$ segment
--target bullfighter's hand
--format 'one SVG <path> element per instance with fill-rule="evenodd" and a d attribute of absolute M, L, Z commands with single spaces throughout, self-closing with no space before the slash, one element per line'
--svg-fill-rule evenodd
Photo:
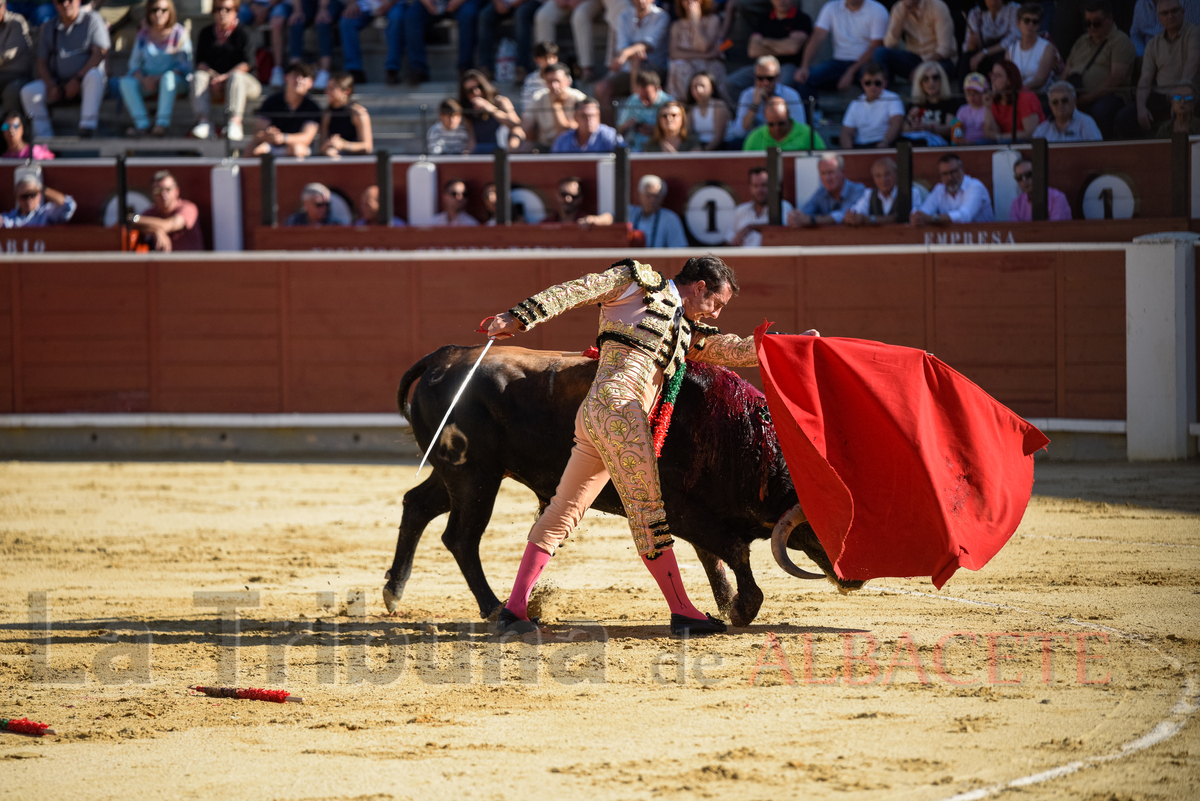
<path fill-rule="evenodd" d="M 817 329 L 809 329 L 805 331 L 800 335 L 807 336 L 811 336 L 820 337 L 821 335 Z"/>
<path fill-rule="evenodd" d="M 523 329 L 520 322 L 512 315 L 507 312 L 495 316 L 488 328 L 488 336 L 492 338 L 499 339 L 510 338 Z"/>

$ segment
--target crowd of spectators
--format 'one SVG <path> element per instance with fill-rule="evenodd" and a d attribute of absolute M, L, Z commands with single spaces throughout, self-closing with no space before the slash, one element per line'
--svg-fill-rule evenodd
<path fill-rule="evenodd" d="M 0 0 L 0 79 L 4 112 L 22 110 L 38 139 L 54 135 L 49 109 L 62 104 L 79 104 L 78 135 L 95 136 L 103 97 L 118 96 L 129 120 L 126 136 L 166 136 L 178 94 L 190 95 L 194 137 L 250 138 L 252 151 L 279 146 L 291 155 L 369 153 L 373 148 L 369 114 L 349 96 L 366 78 L 359 32 L 377 18 L 385 30 L 387 84 L 399 84 L 406 58 L 409 84 L 429 80 L 424 29 L 437 18 L 458 24 L 460 133 L 443 106 L 427 140 L 437 153 L 550 150 L 577 128 L 575 108 L 587 97 L 575 79 L 597 99 L 601 120 L 633 149 L 662 148 L 657 112 L 667 102 L 681 102 L 684 117 L 666 149 L 687 150 L 685 130 L 706 150 L 746 148 L 766 121 L 768 99 L 784 98 L 792 125 L 830 128 L 842 147 L 891 147 L 900 136 L 928 145 L 1029 140 L 1052 116 L 1051 90 L 1065 82 L 1075 90 L 1074 111 L 1093 123 L 1058 128 L 1064 137 L 1143 138 L 1193 126 L 1177 96 L 1193 92 L 1200 62 L 1200 0 L 1138 0 L 1121 15 L 1127 29 L 1117 26 L 1112 0 L 1084 0 L 1080 3 L 919 0 L 827 0 L 814 21 L 791 0 L 301 0 L 214 0 L 212 21 L 193 37 L 171 0 L 146 0 L 123 75 L 108 74 L 114 31 L 101 1 L 65 0 L 36 4 Z M 497 43 L 506 20 L 513 24 L 515 75 L 521 96 L 506 97 L 496 86 Z M 570 19 L 575 57 L 572 66 L 559 63 L 556 24 Z M 316 114 L 318 133 L 307 134 L 313 103 L 296 100 L 309 92 L 327 93 L 334 115 Z M 594 22 L 602 15 L 609 29 L 605 61 L 595 64 Z M 305 63 L 305 29 L 317 32 L 316 66 Z M 269 93 L 252 126 L 244 124 L 247 105 Z M 297 67 L 309 70 L 308 90 L 298 94 L 292 75 Z M 271 29 L 270 51 L 255 52 L 259 26 Z M 224 105 L 224 125 L 213 125 L 212 102 Z M 281 127 L 281 113 L 303 118 Z M 861 88 L 857 98 L 834 96 Z"/>

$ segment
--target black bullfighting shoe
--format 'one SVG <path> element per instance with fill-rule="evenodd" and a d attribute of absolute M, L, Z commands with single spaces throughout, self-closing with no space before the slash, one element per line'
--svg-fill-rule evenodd
<path fill-rule="evenodd" d="M 697 619 L 674 613 L 671 616 L 670 628 L 672 636 L 679 637 L 696 637 L 727 632 L 726 623 L 707 614 L 704 619 Z"/>
<path fill-rule="evenodd" d="M 497 624 L 497 633 L 514 633 L 521 635 L 537 631 L 540 625 L 540 619 L 535 617 L 530 620 L 520 619 L 505 606 L 499 614 Z"/>

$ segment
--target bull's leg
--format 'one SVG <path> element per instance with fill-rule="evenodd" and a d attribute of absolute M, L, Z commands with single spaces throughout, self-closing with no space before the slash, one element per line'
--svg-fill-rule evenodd
<path fill-rule="evenodd" d="M 697 556 L 707 574 L 719 614 L 724 617 L 729 616 L 734 596 L 734 591 L 727 577 L 722 559 L 698 546 L 693 546 Z"/>
<path fill-rule="evenodd" d="M 488 584 L 479 555 L 480 541 L 490 519 L 503 474 L 498 472 L 493 475 L 472 475 L 462 482 L 455 482 L 452 488 L 453 506 L 447 527 L 442 538 L 443 543 L 454 557 L 479 607 L 481 617 L 486 619 L 499 610 L 501 603 Z"/>
<path fill-rule="evenodd" d="M 742 627 L 750 625 L 758 614 L 763 601 L 763 594 L 754 579 L 750 564 L 750 551 L 749 544 L 743 540 L 732 543 L 725 560 L 734 573 L 737 584 L 737 592 L 732 601 L 730 616 L 730 623 L 735 627 Z"/>
<path fill-rule="evenodd" d="M 394 560 L 386 575 L 386 582 L 383 590 L 384 602 L 389 612 L 394 612 L 410 576 L 414 554 L 424 530 L 434 518 L 451 510 L 451 499 L 441 478 L 434 471 L 424 482 L 404 495 L 403 510 Z"/>

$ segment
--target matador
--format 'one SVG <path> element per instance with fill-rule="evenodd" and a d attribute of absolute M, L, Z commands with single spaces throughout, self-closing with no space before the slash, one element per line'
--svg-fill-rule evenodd
<path fill-rule="evenodd" d="M 726 624 L 694 607 L 681 582 L 663 502 L 651 426 L 648 417 L 666 383 L 686 369 L 685 358 L 729 366 L 756 366 L 757 358 L 754 340 L 725 333 L 700 321 L 717 317 L 739 289 L 732 269 L 717 256 L 690 258 L 673 280 L 667 280 L 649 266 L 627 259 L 604 272 L 585 276 L 542 291 L 494 318 L 487 334 L 501 339 L 530 329 L 566 311 L 589 304 L 600 304 L 599 365 L 589 392 L 576 415 L 575 445 L 553 498 L 533 526 L 511 594 L 499 617 L 499 630 L 526 633 L 537 629 L 539 620 L 528 618 L 528 601 L 536 581 L 558 546 L 568 537 L 610 478 L 621 498 L 637 550 L 659 586 L 671 610 L 671 633 L 676 636 L 724 633 Z"/>

